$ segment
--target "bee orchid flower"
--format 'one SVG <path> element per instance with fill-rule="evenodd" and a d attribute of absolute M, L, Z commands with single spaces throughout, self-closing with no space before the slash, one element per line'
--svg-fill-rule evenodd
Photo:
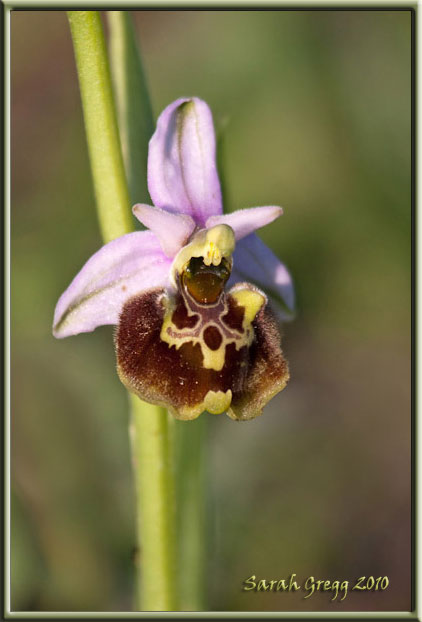
<path fill-rule="evenodd" d="M 205 102 L 197 98 L 183 98 L 172 103 L 161 114 L 149 145 L 148 162 L 148 188 L 154 206 L 139 204 L 134 206 L 133 213 L 148 230 L 129 233 L 106 244 L 90 258 L 57 302 L 52 333 L 59 338 L 94 330 L 98 325 L 116 324 L 115 341 L 118 374 L 125 386 L 144 400 L 166 407 L 177 418 L 187 420 L 196 418 L 204 411 L 216 414 L 225 412 L 233 419 L 244 420 L 256 417 L 271 398 L 285 387 L 289 377 L 288 367 L 281 350 L 278 324 L 271 310 L 265 289 L 281 320 L 292 314 L 294 303 L 293 285 L 287 269 L 253 232 L 280 217 L 282 210 L 277 206 L 255 207 L 223 215 L 221 190 L 216 165 L 216 145 L 211 111 Z"/>

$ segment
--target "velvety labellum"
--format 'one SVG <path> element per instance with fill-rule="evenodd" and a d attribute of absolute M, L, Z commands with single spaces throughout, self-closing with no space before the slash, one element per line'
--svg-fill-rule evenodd
<path fill-rule="evenodd" d="M 123 308 L 116 334 L 116 347 L 119 376 L 127 388 L 146 400 L 167 407 L 178 418 L 187 420 L 195 418 L 205 410 L 215 414 L 225 412 L 234 419 L 249 419 L 261 414 L 263 406 L 287 384 L 288 369 L 280 348 L 280 339 L 276 323 L 266 305 L 266 296 L 249 284 L 238 285 L 227 293 L 222 292 L 214 304 L 200 304 L 182 284 L 182 277 L 177 291 L 173 296 L 163 289 L 150 290 L 132 298 Z"/>

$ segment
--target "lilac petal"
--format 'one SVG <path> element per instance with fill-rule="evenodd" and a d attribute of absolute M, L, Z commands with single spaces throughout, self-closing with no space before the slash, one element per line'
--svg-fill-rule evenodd
<path fill-rule="evenodd" d="M 171 262 L 163 253 L 158 240 L 150 231 L 130 233 L 114 240 L 105 245 L 90 258 L 60 298 L 55 309 L 53 331 L 54 337 L 61 338 L 84 332 L 90 332 L 100 325 L 118 323 L 120 311 L 125 302 L 134 295 L 146 289 L 166 285 Z"/>
<path fill-rule="evenodd" d="M 211 111 L 205 102 L 195 97 L 178 99 L 167 107 L 159 117 L 156 130 L 149 143 L 148 168 L 148 189 L 154 205 L 171 211 L 190 215 L 201 228 L 209 216 L 222 213 L 222 198 L 215 157 L 216 149 L 214 128 Z"/>
<path fill-rule="evenodd" d="M 240 240 L 252 233 L 256 230 L 270 223 L 283 214 L 282 208 L 275 206 L 265 206 L 239 210 L 232 213 L 212 216 L 206 221 L 206 227 L 209 228 L 218 224 L 225 224 L 230 226 L 234 231 L 236 240 Z"/>
<path fill-rule="evenodd" d="M 228 286 L 244 281 L 253 283 L 264 290 L 270 297 L 275 304 L 274 308 L 281 320 L 293 319 L 295 300 L 292 279 L 287 269 L 276 256 L 255 234 L 251 234 L 237 244 L 233 257 L 233 271 Z"/>
<path fill-rule="evenodd" d="M 160 208 L 142 204 L 137 204 L 131 209 L 138 220 L 154 233 L 158 239 L 164 252 L 169 258 L 173 258 L 187 242 L 195 227 L 195 223 L 191 217 L 185 214 L 178 214 L 170 212 Z"/>

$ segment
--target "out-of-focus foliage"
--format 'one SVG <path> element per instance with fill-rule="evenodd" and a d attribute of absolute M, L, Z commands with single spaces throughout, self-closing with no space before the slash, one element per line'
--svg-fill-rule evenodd
<path fill-rule="evenodd" d="M 286 214 L 261 235 L 289 266 L 296 282 L 298 309 L 297 321 L 284 327 L 284 348 L 291 365 L 291 382 L 258 420 L 239 425 L 224 417 L 209 417 L 210 509 L 214 540 L 209 559 L 209 608 L 217 610 L 404 610 L 410 608 L 410 241 L 411 237 L 410 11 L 139 11 L 134 14 L 156 115 L 177 96 L 196 95 L 210 103 L 221 137 L 220 163 L 224 174 L 226 209 L 281 203 Z M 127 429 L 127 396 L 116 375 L 111 327 L 58 342 L 50 334 L 55 302 L 80 267 L 100 245 L 75 68 L 65 13 L 60 11 L 12 12 L 12 488 L 12 606 L 14 610 L 131 610 L 133 580 L 134 512 Z M 331 593 L 317 595 L 241 592 L 242 581 L 252 574 L 270 579 L 286 577 L 294 571 L 302 582 L 307 577 L 353 580 L 362 575 L 389 576 L 391 586 L 384 592 L 353 592 L 341 603 L 330 603 Z"/>

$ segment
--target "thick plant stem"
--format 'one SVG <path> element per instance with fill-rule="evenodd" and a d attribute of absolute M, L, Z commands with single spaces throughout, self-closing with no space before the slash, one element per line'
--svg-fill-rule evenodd
<path fill-rule="evenodd" d="M 137 527 L 139 542 L 141 573 L 142 577 L 140 599 L 143 609 L 147 611 L 171 611 L 176 609 L 174 579 L 176 575 L 175 562 L 175 540 L 174 481 L 171 457 L 168 450 L 170 440 L 168 414 L 165 410 L 140 401 L 137 397 L 132 395 L 131 400 L 132 406 L 131 433 L 132 455 L 138 505 Z"/>
<path fill-rule="evenodd" d="M 196 420 L 189 422 L 175 421 L 175 454 L 177 471 L 176 487 L 179 509 L 177 518 L 178 532 L 178 558 L 179 566 L 182 570 L 179 577 L 179 599 L 181 609 L 185 611 L 200 611 L 206 609 L 205 594 L 207 550 L 209 518 L 207 476 L 206 467 L 208 460 L 206 444 L 208 425 L 207 415 L 203 414 Z"/>
<path fill-rule="evenodd" d="M 72 36 L 79 80 L 87 139 L 101 230 L 104 240 L 107 241 L 131 231 L 130 201 L 121 150 L 111 83 L 110 72 L 101 20 L 98 11 L 69 11 L 68 15 Z"/>
<path fill-rule="evenodd" d="M 142 599 L 137 608 L 154 611 L 170 611 L 175 609 L 175 589 L 174 552 L 175 548 L 173 470 L 171 464 L 167 414 L 163 409 L 141 402 L 137 397 L 131 396 L 132 417 L 131 436 L 136 492 L 137 527 L 141 572 L 137 573 L 136 592 Z M 129 195 L 124 168 L 111 84 L 109 67 L 100 15 L 95 11 L 69 11 L 68 15 L 74 47 L 82 101 L 86 131 L 100 223 L 103 239 L 107 242 L 132 230 Z"/>

